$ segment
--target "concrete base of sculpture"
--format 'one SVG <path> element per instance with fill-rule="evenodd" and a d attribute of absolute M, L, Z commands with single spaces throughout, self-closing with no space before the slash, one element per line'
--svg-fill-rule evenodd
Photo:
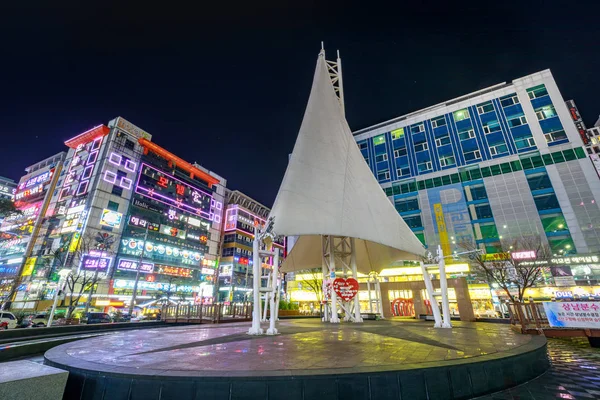
<path fill-rule="evenodd" d="M 450 399 L 467 398 L 497 391 L 525 382 L 546 371 L 549 366 L 544 336 L 519 335 L 503 324 L 456 322 L 453 329 L 434 329 L 429 321 L 366 321 L 362 324 L 344 323 L 333 325 L 314 318 L 280 321 L 278 336 L 248 336 L 249 323 L 202 326 L 189 326 L 125 332 L 61 345 L 45 353 L 46 363 L 70 371 L 66 398 L 89 399 L 101 398 L 130 399 L 160 398 L 175 398 L 179 400 L 208 399 L 337 399 Z"/>
<path fill-rule="evenodd" d="M 69 373 L 63 370 L 29 361 L 13 361 L 11 362 L 0 363 L 0 399 L 5 400 L 62 400 Z"/>

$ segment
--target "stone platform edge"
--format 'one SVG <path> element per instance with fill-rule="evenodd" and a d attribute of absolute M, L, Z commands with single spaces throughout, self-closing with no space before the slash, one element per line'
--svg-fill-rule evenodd
<path fill-rule="evenodd" d="M 271 376 L 259 373 L 248 374 L 244 376 L 226 375 L 221 372 L 219 376 L 199 375 L 197 371 L 164 371 L 152 374 L 132 373 L 133 368 L 116 367 L 104 370 L 97 370 L 100 364 L 79 361 L 71 365 L 52 360 L 53 353 L 58 352 L 62 345 L 49 351 L 45 355 L 46 364 L 70 372 L 64 399 L 123 399 L 130 400 L 152 398 L 169 393 L 176 394 L 177 400 L 222 399 L 309 400 L 316 399 L 331 400 L 368 399 L 466 399 L 502 390 L 528 381 L 545 372 L 550 366 L 546 348 L 546 339 L 542 336 L 531 336 L 531 342 L 505 352 L 451 361 L 410 364 L 403 364 L 393 370 L 379 367 L 346 369 L 347 372 L 324 370 L 307 370 Z"/>

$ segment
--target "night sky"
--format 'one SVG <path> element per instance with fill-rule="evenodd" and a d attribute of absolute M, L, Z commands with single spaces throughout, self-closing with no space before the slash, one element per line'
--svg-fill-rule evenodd
<path fill-rule="evenodd" d="M 199 3 L 194 7 L 167 7 L 168 1 L 155 6 L 145 3 L 125 6 L 106 2 L 94 9 L 86 2 L 74 3 L 69 7 L 41 8 L 30 4 L 28 9 L 8 9 L 2 5 L 0 76 L 0 174 L 18 180 L 25 167 L 64 149 L 65 140 L 120 115 L 153 135 L 153 141 L 190 162 L 196 161 L 228 179 L 228 187 L 241 190 L 269 207 L 274 200 L 298 131 L 311 85 L 317 55 L 323 39 L 330 60 L 339 48 L 342 55 L 347 118 L 351 128 L 355 130 L 505 81 L 550 67 L 565 99 L 575 99 L 587 125 L 593 125 L 600 113 L 600 6 L 573 2 L 524 1 L 516 3 L 479 1 L 474 8 L 466 2 L 430 3 L 410 7 L 404 1 L 393 2 L 397 6 L 371 9 L 364 5 L 302 1 L 225 3 L 221 10 Z"/>

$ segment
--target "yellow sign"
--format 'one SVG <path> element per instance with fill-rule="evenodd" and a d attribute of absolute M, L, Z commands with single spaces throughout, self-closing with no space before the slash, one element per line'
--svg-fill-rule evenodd
<path fill-rule="evenodd" d="M 31 257 L 26 260 L 23 271 L 21 276 L 30 276 L 34 273 L 33 272 L 37 258 L 38 257 Z"/>
<path fill-rule="evenodd" d="M 75 252 L 77 249 L 80 237 L 80 233 L 76 232 L 73 236 L 69 247 L 69 252 Z"/>
<path fill-rule="evenodd" d="M 439 234 L 440 243 L 444 255 L 448 255 L 452 254 L 445 221 L 442 204 L 441 203 L 437 203 L 433 205 L 435 217 L 436 222 Z"/>
<path fill-rule="evenodd" d="M 494 253 L 484 254 L 482 257 L 483 261 L 498 261 L 507 260 L 511 257 L 510 256 L 508 252 L 504 253 Z"/>

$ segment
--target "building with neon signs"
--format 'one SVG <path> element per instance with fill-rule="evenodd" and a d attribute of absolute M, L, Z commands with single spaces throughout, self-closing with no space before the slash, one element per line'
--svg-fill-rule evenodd
<path fill-rule="evenodd" d="M 31 286 L 31 277 L 32 273 L 31 264 L 25 262 L 31 254 L 34 242 L 42 224 L 43 216 L 49 205 L 59 176 L 61 172 L 66 153 L 62 152 L 40 161 L 26 168 L 26 173 L 15 187 L 13 197 L 15 208 L 22 213 L 6 217 L 0 225 L 0 293 L 0 297 L 4 302 L 18 284 L 20 289 L 17 293 L 16 299 L 20 300 Z M 22 279 L 16 279 L 20 275 Z"/>
<path fill-rule="evenodd" d="M 600 209 L 596 200 L 600 198 L 600 181 L 583 146 L 587 136 L 578 129 L 550 71 L 546 70 L 469 94 L 356 131 L 354 136 L 367 164 L 397 210 L 421 241 L 432 250 L 440 243 L 446 255 L 460 250 L 460 242 L 473 241 L 488 254 L 500 253 L 501 240 L 525 236 L 538 235 L 546 239 L 556 257 L 567 255 L 596 255 L 600 253 Z M 573 268 L 574 282 L 591 285 L 600 274 L 600 265 L 590 263 Z M 597 291 L 590 285 L 590 293 Z"/>
<path fill-rule="evenodd" d="M 270 209 L 241 192 L 235 190 L 227 192 L 227 203 L 223 228 L 223 243 L 221 255 L 219 274 L 219 299 L 225 301 L 232 301 L 239 302 L 248 300 L 248 296 L 252 287 L 253 278 L 252 265 L 253 253 L 254 225 L 256 221 L 260 224 L 264 224 L 269 213 Z M 273 262 L 272 258 L 265 258 L 263 262 L 262 275 L 265 279 L 272 268 Z M 284 255 L 284 243 L 283 239 L 273 245 L 280 250 L 281 261 Z"/>
<path fill-rule="evenodd" d="M 143 287 L 141 301 L 160 297 L 199 302 L 211 299 L 214 293 L 214 285 L 220 240 L 226 179 L 196 164 L 190 164 L 161 147 L 147 140 L 140 140 L 143 152 L 140 158 L 139 173 L 134 185 L 128 213 L 124 220 L 124 231 L 119 244 L 113 276 L 114 285 L 111 292 L 113 296 L 131 296 L 134 284 L 135 272 L 141 259 L 140 272 Z"/>

